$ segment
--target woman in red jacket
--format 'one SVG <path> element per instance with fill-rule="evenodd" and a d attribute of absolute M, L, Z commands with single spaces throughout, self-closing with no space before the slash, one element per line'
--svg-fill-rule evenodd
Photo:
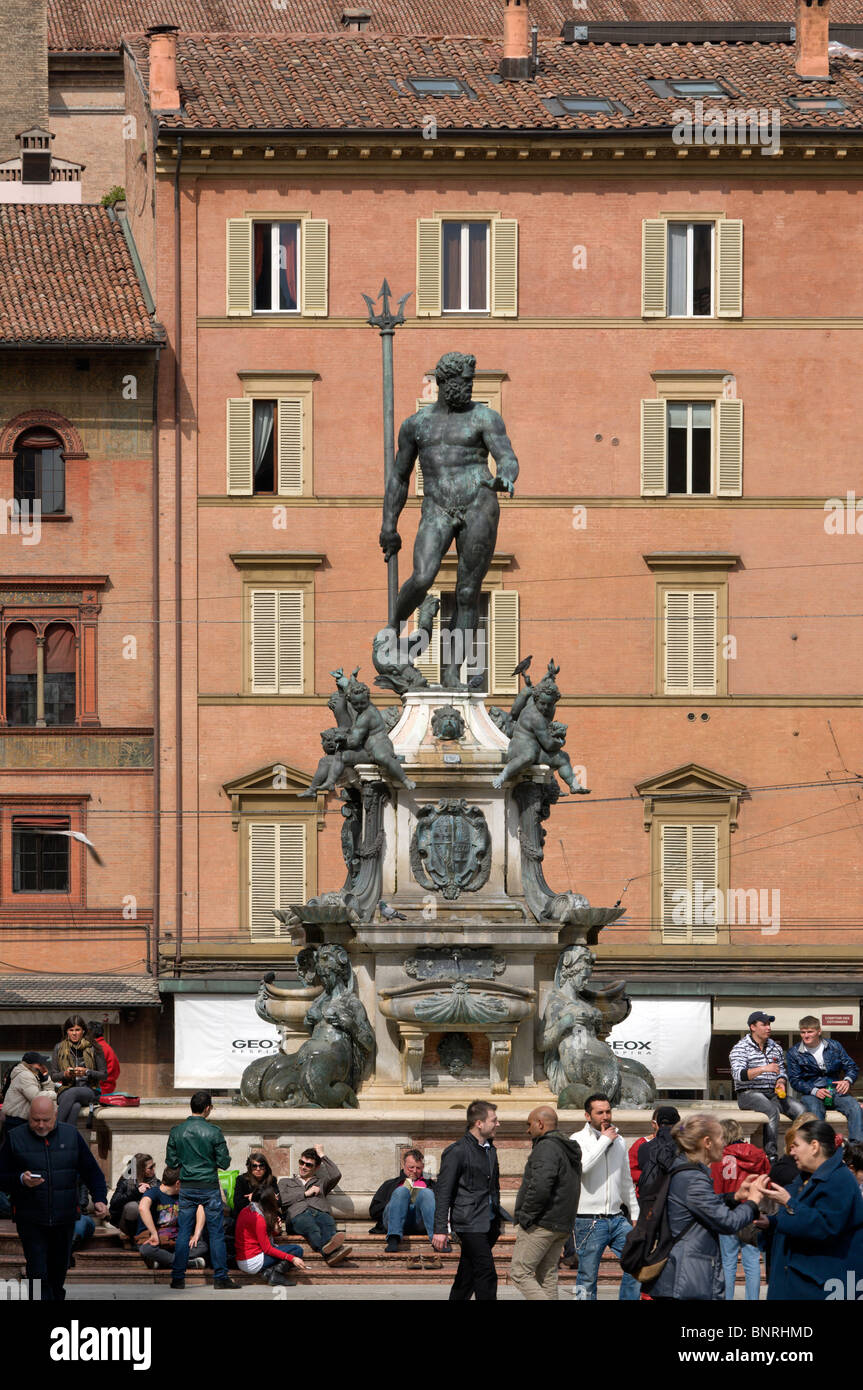
<path fill-rule="evenodd" d="M 292 1269 L 305 1270 L 301 1246 L 293 1244 L 279 1246 L 273 1243 L 282 1230 L 276 1195 L 272 1188 L 260 1187 L 253 1191 L 250 1202 L 238 1213 L 235 1230 L 235 1251 L 238 1268 L 245 1273 L 264 1273 L 265 1280 L 272 1284 L 293 1284 L 285 1275 Z"/>

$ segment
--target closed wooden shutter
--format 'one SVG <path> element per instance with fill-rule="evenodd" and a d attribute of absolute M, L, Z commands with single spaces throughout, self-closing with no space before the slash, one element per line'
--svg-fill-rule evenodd
<path fill-rule="evenodd" d="M 303 316 L 326 316 L 328 311 L 328 222 L 324 219 L 307 219 L 301 223 L 302 252 L 302 288 L 301 311 Z"/>
<path fill-rule="evenodd" d="M 680 590 L 666 590 L 664 596 L 664 692 L 670 694 L 690 694 L 715 695 L 717 687 L 717 617 L 718 597 L 715 590 L 684 591 Z"/>
<path fill-rule="evenodd" d="M 717 494 L 721 496 L 742 496 L 743 401 L 737 400 L 721 400 L 717 402 L 718 427 L 717 468 Z"/>
<path fill-rule="evenodd" d="M 718 827 L 714 825 L 665 825 L 661 827 L 661 923 L 663 943 L 714 942 L 717 938 L 716 924 L 723 916 L 719 900 L 713 896 L 718 891 Z"/>
<path fill-rule="evenodd" d="M 227 401 L 227 489 L 228 495 L 253 495 L 253 401 L 246 398 L 234 398 Z"/>
<path fill-rule="evenodd" d="M 641 496 L 665 496 L 667 489 L 667 419 L 666 404 L 664 400 L 646 399 L 641 401 Z"/>
<path fill-rule="evenodd" d="M 278 591 L 271 589 L 255 589 L 250 594 L 250 631 L 251 653 L 250 659 L 251 691 L 256 694 L 278 694 Z"/>
<path fill-rule="evenodd" d="M 414 660 L 414 664 L 430 684 L 439 684 L 441 676 L 441 670 L 440 649 L 441 645 L 440 632 L 440 610 L 438 610 L 433 623 L 429 645 L 424 654 Z M 429 592 L 432 597 L 440 598 L 440 589 L 431 589 Z M 414 616 L 413 628 L 405 635 L 410 636 L 415 629 L 418 616 L 418 611 Z"/>
<path fill-rule="evenodd" d="M 250 218 L 227 220 L 227 253 L 226 257 L 227 277 L 227 316 L 249 316 L 252 311 L 252 246 L 253 224 Z"/>
<path fill-rule="evenodd" d="M 667 590 L 664 596 L 664 634 L 665 648 L 664 671 L 664 692 L 670 694 L 690 694 L 691 614 L 691 593 L 681 591 Z"/>
<path fill-rule="evenodd" d="M 666 317 L 667 243 L 667 222 L 663 219 L 645 219 L 643 223 L 642 254 L 642 317 Z"/>
<path fill-rule="evenodd" d="M 718 317 L 742 317 L 742 269 L 743 225 L 740 219 L 722 219 L 716 223 L 717 249 L 717 305 Z"/>
<path fill-rule="evenodd" d="M 717 592 L 710 590 L 692 592 L 692 649 L 691 694 L 715 695 L 717 690 Z"/>
<path fill-rule="evenodd" d="M 249 912 L 250 934 L 253 939 L 272 939 L 289 934 L 289 930 L 273 916 L 273 909 L 286 910 L 288 906 L 304 904 L 307 897 L 307 884 L 305 826 L 299 822 L 250 822 L 249 827 Z"/>
<path fill-rule="evenodd" d="M 278 595 L 278 693 L 303 693 L 303 594 L 301 590 L 279 590 Z"/>
<path fill-rule="evenodd" d="M 514 694 L 518 692 L 519 678 L 512 673 L 519 660 L 519 593 L 512 590 L 492 590 L 490 597 L 490 692 L 497 694 Z"/>
<path fill-rule="evenodd" d="M 303 494 L 304 439 L 303 434 L 303 398 L 278 398 L 278 439 L 277 443 L 278 473 L 278 495 L 298 496 Z"/>
<path fill-rule="evenodd" d="M 491 284 L 492 292 L 491 315 L 497 317 L 517 317 L 518 223 L 513 219 L 499 219 L 491 222 Z"/>
<path fill-rule="evenodd" d="M 437 219 L 419 219 L 417 225 L 417 316 L 440 316 L 442 308 L 442 241 L 441 222 Z"/>
<path fill-rule="evenodd" d="M 713 896 L 718 890 L 718 826 L 696 824 L 689 827 L 691 879 L 695 917 L 701 919 L 692 921 L 691 938 L 692 942 L 711 942 L 717 939 L 717 924 L 724 916 L 718 898 Z"/>
<path fill-rule="evenodd" d="M 273 916 L 272 909 L 278 907 L 277 868 L 277 825 L 264 823 L 250 823 L 248 827 L 249 885 L 249 914 L 250 934 L 253 939 L 274 937 L 280 924 Z"/>
<path fill-rule="evenodd" d="M 689 827 L 682 825 L 661 825 L 661 917 L 662 937 L 665 942 L 686 942 L 689 938 L 689 914 L 686 910 L 687 904 L 683 894 L 689 891 L 690 884 L 689 869 Z"/>
<path fill-rule="evenodd" d="M 306 873 L 305 826 L 298 822 L 281 822 L 278 827 L 278 884 L 279 896 L 278 907 L 284 911 L 289 905 L 300 905 L 306 903 Z"/>

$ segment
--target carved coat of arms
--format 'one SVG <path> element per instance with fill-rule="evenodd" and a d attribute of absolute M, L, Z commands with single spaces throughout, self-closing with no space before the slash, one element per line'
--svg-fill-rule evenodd
<path fill-rule="evenodd" d="M 435 805 L 427 804 L 419 808 L 416 827 L 411 840 L 410 860 L 413 876 L 422 887 L 439 892 L 448 900 L 457 899 L 461 893 L 478 891 L 488 881 L 491 865 L 491 837 L 485 817 L 478 806 L 468 807 L 464 799 L 442 799 Z"/>

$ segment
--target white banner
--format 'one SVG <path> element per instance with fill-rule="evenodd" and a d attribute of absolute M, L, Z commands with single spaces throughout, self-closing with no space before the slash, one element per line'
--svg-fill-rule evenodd
<path fill-rule="evenodd" d="M 255 1012 L 255 996 L 200 996 L 176 995 L 174 1004 L 175 1036 L 174 1086 L 178 1088 L 239 1087 L 243 1071 L 255 1058 L 278 1053 L 280 1037 L 277 1027 L 261 1020 Z"/>
<path fill-rule="evenodd" d="M 632 999 L 632 1012 L 625 1021 L 613 1028 L 608 1041 L 618 1057 L 636 1060 L 646 1066 L 652 1073 L 659 1089 L 706 1089 L 708 1084 L 708 1054 L 711 1036 L 711 1003 L 709 998 L 661 998 L 645 997 Z"/>

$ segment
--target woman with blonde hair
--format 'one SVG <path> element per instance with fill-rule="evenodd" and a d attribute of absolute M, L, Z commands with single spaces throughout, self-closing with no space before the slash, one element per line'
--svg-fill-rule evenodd
<path fill-rule="evenodd" d="M 666 1208 L 671 1234 L 675 1241 L 664 1267 L 649 1292 L 652 1299 L 712 1301 L 725 1299 L 725 1285 L 719 1241 L 719 1234 L 735 1234 L 759 1216 L 759 1194 L 750 1192 L 754 1179 L 748 1176 L 734 1193 L 719 1195 L 714 1190 L 709 1164 L 722 1160 L 723 1136 L 719 1121 L 707 1114 L 695 1113 L 686 1116 L 671 1131 L 681 1151 L 672 1167 Z"/>

